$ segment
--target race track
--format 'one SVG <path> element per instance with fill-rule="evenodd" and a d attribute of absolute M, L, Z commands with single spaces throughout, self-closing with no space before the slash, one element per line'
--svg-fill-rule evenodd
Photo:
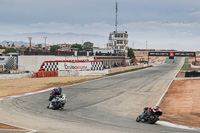
<path fill-rule="evenodd" d="M 49 102 L 48 99 L 50 91 L 37 94 L 14 98 L 10 98 L 0 101 L 0 117 L 1 121 L 34 130 L 31 132 L 44 133 L 156 133 L 169 133 L 198 132 L 168 127 L 157 124 L 152 125 L 144 123 L 138 123 L 134 120 L 141 112 L 145 106 L 152 106 L 156 105 L 162 95 L 182 65 L 184 60 L 177 57 L 175 63 L 171 62 L 137 71 L 125 73 L 96 80 L 86 82 L 79 84 L 66 87 L 63 88 L 63 92 L 67 95 L 68 100 L 63 110 L 51 110 L 46 108 Z"/>

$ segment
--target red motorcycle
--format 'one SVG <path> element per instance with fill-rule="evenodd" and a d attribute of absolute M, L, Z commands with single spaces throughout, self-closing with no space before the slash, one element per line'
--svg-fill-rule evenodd
<path fill-rule="evenodd" d="M 142 114 L 140 115 L 136 118 L 136 122 L 141 122 L 139 121 L 148 122 L 150 124 L 154 124 L 155 123 L 159 120 L 159 116 L 163 115 L 162 114 L 162 113 L 161 109 L 157 106 L 155 108 L 151 108 L 145 107 L 143 110 Z"/>

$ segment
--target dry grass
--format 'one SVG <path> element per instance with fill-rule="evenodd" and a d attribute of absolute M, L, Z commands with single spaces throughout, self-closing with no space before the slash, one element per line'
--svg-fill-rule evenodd
<path fill-rule="evenodd" d="M 66 77 L 56 77 L 38 78 L 33 78 L 19 79 L 1 80 L 0 81 L 0 97 L 8 96 L 13 95 L 25 93 L 30 92 L 38 91 L 44 89 L 50 88 L 52 87 L 65 86 L 69 85 L 86 81 L 93 79 L 104 77 L 105 76 L 70 76 Z"/>

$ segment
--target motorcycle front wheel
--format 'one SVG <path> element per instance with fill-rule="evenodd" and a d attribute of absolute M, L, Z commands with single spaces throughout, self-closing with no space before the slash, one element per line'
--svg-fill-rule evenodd
<path fill-rule="evenodd" d="M 136 119 L 136 122 L 140 122 L 141 120 L 141 116 L 143 115 L 139 115 Z"/>
<path fill-rule="evenodd" d="M 149 125 L 150 124 L 153 124 L 158 121 L 158 116 L 156 115 L 151 115 L 148 120 Z"/>

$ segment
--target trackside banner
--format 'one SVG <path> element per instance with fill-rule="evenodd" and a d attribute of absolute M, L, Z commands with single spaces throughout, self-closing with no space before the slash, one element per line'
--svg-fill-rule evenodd
<path fill-rule="evenodd" d="M 176 56 L 185 57 L 186 56 L 195 57 L 195 52 L 149 52 L 148 55 L 151 56 L 170 56 L 171 57 Z"/>
<path fill-rule="evenodd" d="M 151 56 L 169 56 L 170 54 L 170 52 L 149 52 L 148 55 Z"/>
<path fill-rule="evenodd" d="M 192 57 L 190 56 L 195 57 L 195 52 L 174 52 L 174 56 L 189 56 Z"/>
<path fill-rule="evenodd" d="M 65 62 L 59 62 L 58 65 L 59 70 L 62 70 L 60 71 L 65 70 L 91 70 L 91 63 L 89 62 L 79 63 Z"/>

